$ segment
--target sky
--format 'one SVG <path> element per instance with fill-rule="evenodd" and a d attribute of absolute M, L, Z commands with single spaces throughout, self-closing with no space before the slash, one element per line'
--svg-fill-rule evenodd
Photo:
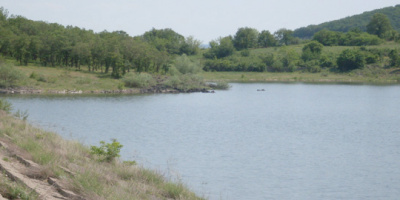
<path fill-rule="evenodd" d="M 268 30 L 272 33 L 281 28 L 294 29 L 312 24 L 316 24 L 339 19 L 372 10 L 400 4 L 400 0 L 0 0 L 0 6 L 8 10 L 9 14 L 20 15 L 29 19 L 74 26 L 100 32 L 106 30 L 110 32 L 122 30 L 133 36 L 141 35 L 153 28 L 160 29 L 169 28 L 186 37 L 191 36 L 205 44 L 220 37 L 234 35 L 239 28 L 244 27 L 254 28 L 259 31 Z"/>

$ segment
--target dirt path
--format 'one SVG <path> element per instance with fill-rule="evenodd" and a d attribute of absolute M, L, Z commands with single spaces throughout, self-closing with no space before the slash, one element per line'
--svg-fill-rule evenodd
<path fill-rule="evenodd" d="M 18 150 L 16 150 L 14 146 L 10 148 L 11 144 L 6 141 L 8 140 L 0 140 L 0 169 L 13 181 L 21 183 L 30 189 L 39 196 L 39 199 L 48 200 L 73 199 L 85 199 L 77 195 L 72 192 L 65 189 L 59 184 L 60 181 L 55 178 L 48 177 L 44 177 L 40 174 L 42 166 L 39 165 L 25 158 L 18 154 Z M 0 193 L 0 200 L 5 199 Z"/>

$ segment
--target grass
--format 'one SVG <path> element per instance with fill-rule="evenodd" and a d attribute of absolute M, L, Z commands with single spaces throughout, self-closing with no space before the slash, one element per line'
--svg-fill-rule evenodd
<path fill-rule="evenodd" d="M 390 70 L 376 70 L 367 68 L 367 69 L 355 71 L 348 73 L 333 73 L 326 70 L 319 73 L 286 72 L 279 73 L 263 72 L 204 72 L 200 74 L 208 81 L 215 81 L 238 82 L 299 82 L 322 83 L 372 83 L 393 84 L 400 83 L 400 75 L 396 74 L 390 74 Z"/>
<path fill-rule="evenodd" d="M 31 126 L 27 122 L 11 116 L 5 112 L 0 111 L 0 138 L 9 140 L 23 151 L 29 159 L 41 164 L 42 168 L 40 174 L 45 177 L 51 176 L 60 179 L 67 187 L 67 189 L 84 196 L 89 199 L 165 199 L 169 198 L 176 199 L 202 199 L 185 187 L 182 183 L 171 182 L 165 178 L 158 172 L 146 169 L 132 162 L 122 162 L 118 160 L 111 162 L 100 162 L 91 154 L 89 148 L 78 142 L 65 140 L 55 133 L 45 131 Z M 0 186 L 14 184 L 1 177 L 0 180 Z M 59 167 L 65 168 L 74 173 L 73 177 Z M 24 190 L 25 194 L 30 191 Z"/>
<path fill-rule="evenodd" d="M 47 91 L 56 90 L 80 90 L 84 91 L 103 90 L 118 90 L 118 86 L 121 82 L 120 80 L 114 79 L 106 75 L 99 72 L 94 72 L 78 71 L 62 68 L 58 68 L 35 66 L 16 66 L 16 68 L 22 72 L 27 78 L 22 82 L 22 86 L 43 89 Z"/>
<path fill-rule="evenodd" d="M 59 91 L 82 91 L 87 93 L 116 90 L 138 88 L 144 88 L 159 85 L 163 87 L 174 87 L 180 90 L 188 90 L 195 88 L 203 87 L 205 85 L 196 80 L 185 76 L 166 76 L 143 74 L 128 73 L 127 77 L 120 79 L 113 79 L 110 75 L 99 72 L 90 72 L 84 67 L 79 71 L 67 68 L 47 67 L 36 66 L 32 63 L 27 66 L 15 66 L 25 78 L 20 81 L 19 85 L 24 88 L 33 89 L 39 89 L 46 93 L 53 93 Z M 387 55 L 379 65 L 381 69 L 376 69 L 373 65 L 365 67 L 366 69 L 354 71 L 349 73 L 334 73 L 326 69 L 322 69 L 322 71 L 317 73 L 309 73 L 303 71 L 274 73 L 262 72 L 200 72 L 199 74 L 207 81 L 240 82 L 250 82 L 254 81 L 261 82 L 345 82 L 378 83 L 399 83 L 400 77 L 398 74 L 391 74 L 391 72 L 399 69 L 388 69 L 384 67 L 389 64 Z M 275 55 L 275 60 L 283 55 L 284 49 L 292 51 L 300 55 L 305 44 L 298 44 L 285 47 L 276 47 L 251 49 L 248 56 L 241 56 L 242 52 L 237 51 L 229 59 L 234 63 L 262 63 L 261 58 L 269 54 Z M 360 47 L 338 46 L 326 47 L 323 48 L 322 54 L 331 57 L 336 58 L 343 50 L 351 48 L 362 48 Z M 380 45 L 362 47 L 366 49 L 395 49 L 400 47 L 398 43 L 392 42 L 387 42 Z M 202 49 L 199 54 L 187 57 L 192 61 L 203 65 L 206 61 L 202 55 L 208 49 Z M 11 65 L 15 64 L 15 60 L 6 60 Z M 139 89 L 135 92 L 140 93 Z M 160 83 L 160 77 L 163 77 Z"/>
<path fill-rule="evenodd" d="M 7 176 L 2 172 L 0 172 L 0 192 L 4 198 L 11 199 L 33 200 L 39 199 L 39 197 L 33 192 L 28 188 L 24 186 L 19 183 L 9 180 Z"/>

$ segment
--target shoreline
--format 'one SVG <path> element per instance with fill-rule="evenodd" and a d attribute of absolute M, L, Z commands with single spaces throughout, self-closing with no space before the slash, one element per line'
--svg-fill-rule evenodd
<path fill-rule="evenodd" d="M 44 89 L 17 88 L 0 89 L 0 94 L 5 95 L 19 94 L 38 95 L 44 95 L 53 94 L 57 95 L 72 94 L 167 94 L 190 93 L 194 93 L 198 92 L 205 93 L 213 93 L 215 89 L 200 88 L 192 89 L 185 91 L 177 89 L 167 88 L 155 87 L 153 88 L 143 88 L 107 90 L 74 90 L 76 89 L 70 90 L 66 89 L 62 90 Z M 371 81 L 367 81 L 351 79 L 346 80 L 326 79 L 312 79 L 306 80 L 286 79 L 270 78 L 268 79 L 248 79 L 244 80 L 236 79 L 219 79 L 231 83 L 292 83 L 315 84 L 353 84 L 360 85 L 358 84 L 371 85 L 396 85 L 400 84 L 400 80 Z"/>
<path fill-rule="evenodd" d="M 193 93 L 197 92 L 206 93 L 213 93 L 215 90 L 205 88 L 191 89 L 186 91 L 175 89 L 169 89 L 151 88 L 133 89 L 111 90 L 92 90 L 88 91 L 78 90 L 53 90 L 37 89 L 15 88 L 8 89 L 0 89 L 0 94 L 6 95 L 19 94 L 24 95 L 22 94 L 34 95 L 61 94 L 59 95 L 70 94 L 168 94 L 189 93 Z"/>

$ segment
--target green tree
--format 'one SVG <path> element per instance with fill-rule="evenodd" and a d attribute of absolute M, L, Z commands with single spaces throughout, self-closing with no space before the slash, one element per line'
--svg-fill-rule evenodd
<path fill-rule="evenodd" d="M 228 37 L 221 38 L 217 40 L 214 40 L 210 42 L 210 50 L 209 48 L 208 52 L 204 53 L 204 57 L 213 59 L 214 58 L 221 58 L 226 57 L 232 55 L 235 50 L 231 36 L 226 36 Z"/>
<path fill-rule="evenodd" d="M 200 47 L 201 42 L 198 40 L 194 39 L 194 37 L 192 36 L 188 36 L 190 37 L 187 37 L 180 47 L 180 54 L 193 55 L 197 54 L 200 48 L 199 45 Z"/>
<path fill-rule="evenodd" d="M 198 62 L 194 62 L 188 58 L 184 53 L 183 55 L 176 58 L 173 65 L 180 73 L 185 74 L 195 74 L 201 71 L 201 67 L 199 63 Z"/>
<path fill-rule="evenodd" d="M 333 46 L 338 45 L 341 33 L 333 31 L 330 31 L 326 29 L 324 29 L 314 34 L 313 39 L 326 46 Z"/>
<path fill-rule="evenodd" d="M 371 20 L 368 24 L 367 27 L 367 31 L 368 33 L 376 35 L 380 37 L 380 38 L 384 38 L 384 37 L 387 32 L 392 30 L 392 27 L 388 18 L 386 15 L 379 13 L 375 13 L 377 14 L 374 14 Z"/>
<path fill-rule="evenodd" d="M 159 51 L 166 51 L 171 54 L 179 54 L 181 45 L 184 43 L 185 38 L 171 29 L 167 28 L 168 29 L 162 29 L 158 30 L 153 28 L 153 29 L 149 31 L 144 33 L 142 37 L 144 38 L 144 40 L 155 46 Z"/>
<path fill-rule="evenodd" d="M 275 32 L 274 35 L 276 39 L 279 43 L 281 45 L 289 45 L 294 43 L 295 39 L 293 36 L 293 31 L 288 29 L 282 28 Z"/>
<path fill-rule="evenodd" d="M 392 50 L 391 51 L 389 54 L 390 62 L 390 66 L 393 67 L 400 67 L 400 55 L 398 50 L 396 49 Z"/>
<path fill-rule="evenodd" d="M 302 59 L 305 61 L 307 61 L 315 59 L 319 59 L 320 56 L 322 52 L 323 46 L 322 44 L 316 41 L 311 41 L 311 42 L 305 45 L 302 50 Z"/>
<path fill-rule="evenodd" d="M 282 66 L 283 67 L 279 70 L 276 71 L 278 71 L 293 72 L 296 68 L 296 66 L 300 58 L 299 54 L 292 48 L 284 47 L 283 46 L 280 50 L 280 56 L 279 61 L 281 62 Z M 275 64 L 277 64 L 276 62 Z"/>
<path fill-rule="evenodd" d="M 233 43 L 236 49 L 239 50 L 250 48 L 254 48 L 257 46 L 258 40 L 258 34 L 259 34 L 257 30 L 253 28 L 246 27 L 244 28 L 239 28 L 235 35 L 233 39 Z"/>
<path fill-rule="evenodd" d="M 277 42 L 274 36 L 267 30 L 263 30 L 259 35 L 258 40 L 258 46 L 266 48 L 267 47 L 271 47 L 276 46 Z"/>
<path fill-rule="evenodd" d="M 337 61 L 338 70 L 343 72 L 350 71 L 356 69 L 363 68 L 365 64 L 365 59 L 363 53 L 358 50 L 346 49 L 345 51 L 344 49 L 337 59 L 336 63 Z"/>

